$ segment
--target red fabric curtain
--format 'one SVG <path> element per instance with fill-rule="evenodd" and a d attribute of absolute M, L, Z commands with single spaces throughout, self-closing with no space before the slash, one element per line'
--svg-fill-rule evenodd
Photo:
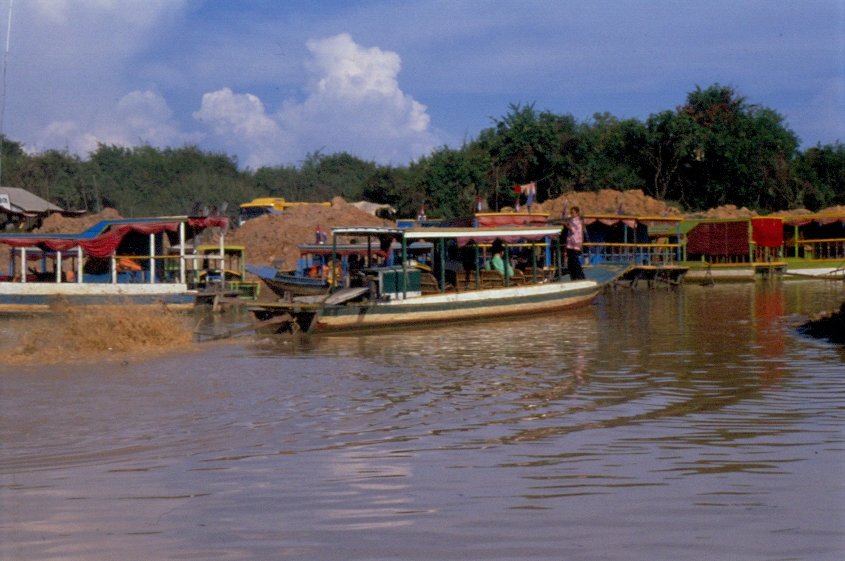
<path fill-rule="evenodd" d="M 752 218 L 752 238 L 755 244 L 759 247 L 779 247 L 783 245 L 783 224 L 781 219 L 773 218 Z"/>
<path fill-rule="evenodd" d="M 748 255 L 749 249 L 748 222 L 716 222 L 699 224 L 687 234 L 687 250 L 688 254 L 717 256 L 736 255 Z"/>

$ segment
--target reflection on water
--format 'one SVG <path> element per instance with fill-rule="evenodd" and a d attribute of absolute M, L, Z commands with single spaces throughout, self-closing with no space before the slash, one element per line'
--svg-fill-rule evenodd
<path fill-rule="evenodd" d="M 835 559 L 845 548 L 845 491 L 842 487 L 845 353 L 833 346 L 797 336 L 794 326 L 805 314 L 833 308 L 845 298 L 843 284 L 809 282 L 685 287 L 681 290 L 618 290 L 602 295 L 593 307 L 552 316 L 355 336 L 243 339 L 237 344 L 209 345 L 205 354 L 117 366 L 6 369 L 0 378 L 1 498 L 0 558 L 7 559 L 670 559 Z"/>

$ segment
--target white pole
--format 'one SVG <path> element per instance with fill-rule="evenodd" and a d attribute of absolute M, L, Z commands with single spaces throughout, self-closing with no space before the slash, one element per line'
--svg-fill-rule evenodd
<path fill-rule="evenodd" d="M 219 265 L 221 277 L 221 281 L 225 280 L 224 277 L 225 262 L 224 259 L 224 235 L 221 227 L 219 239 L 219 255 L 220 253 Z"/>
<path fill-rule="evenodd" d="M 179 254 L 180 270 L 180 283 L 185 285 L 186 281 L 186 267 L 185 250 L 186 238 L 185 223 L 180 221 L 179 232 L 179 240 L 180 250 Z"/>
<path fill-rule="evenodd" d="M 26 253 L 26 248 L 22 246 L 21 251 L 21 282 L 25 283 L 27 282 Z"/>
<path fill-rule="evenodd" d="M 221 227 L 219 238 L 219 255 L 218 266 L 221 290 L 226 286 L 226 278 L 225 273 L 226 267 L 224 251 L 224 235 Z"/>
<path fill-rule="evenodd" d="M 62 280 L 62 261 L 61 252 L 57 250 L 56 255 L 55 265 L 56 271 L 56 282 L 61 284 Z"/>
<path fill-rule="evenodd" d="M 150 284 L 155 284 L 155 272 L 156 268 L 155 257 L 155 234 L 150 234 Z"/>
<path fill-rule="evenodd" d="M 81 246 L 77 246 L 77 277 L 76 282 L 80 284 L 83 282 L 83 251 Z"/>
<path fill-rule="evenodd" d="M 117 284 L 117 269 L 116 256 L 113 252 L 110 259 L 110 263 L 111 283 L 113 284 Z"/>

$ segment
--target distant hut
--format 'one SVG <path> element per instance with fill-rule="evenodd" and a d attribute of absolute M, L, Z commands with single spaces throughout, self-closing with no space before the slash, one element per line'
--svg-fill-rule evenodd
<path fill-rule="evenodd" d="M 30 231 L 40 226 L 44 218 L 54 213 L 68 214 L 65 210 L 35 195 L 24 189 L 12 187 L 0 186 L 0 231 Z M 79 214 L 72 211 L 70 214 Z"/>

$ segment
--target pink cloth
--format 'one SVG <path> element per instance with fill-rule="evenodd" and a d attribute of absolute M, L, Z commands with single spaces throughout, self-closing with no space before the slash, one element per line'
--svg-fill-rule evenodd
<path fill-rule="evenodd" d="M 584 224 L 580 216 L 575 216 L 569 220 L 567 226 L 568 230 L 566 244 L 567 249 L 571 249 L 581 251 L 583 247 L 584 235 Z"/>

